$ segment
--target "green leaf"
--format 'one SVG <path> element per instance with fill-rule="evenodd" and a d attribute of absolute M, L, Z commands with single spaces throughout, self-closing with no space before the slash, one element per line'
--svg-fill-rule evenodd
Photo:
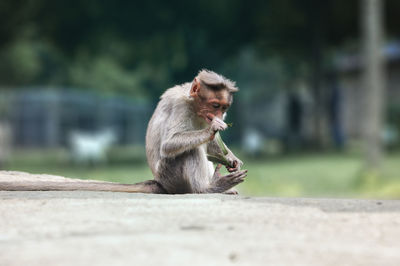
<path fill-rule="evenodd" d="M 223 155 L 227 155 L 228 153 L 228 152 L 225 145 L 222 140 L 221 136 L 220 135 L 218 131 L 215 135 L 215 139 L 218 145 L 223 153 Z"/>

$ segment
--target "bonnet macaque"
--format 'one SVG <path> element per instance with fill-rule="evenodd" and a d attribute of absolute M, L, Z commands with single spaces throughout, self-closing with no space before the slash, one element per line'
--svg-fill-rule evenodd
<path fill-rule="evenodd" d="M 227 129 L 227 124 L 222 120 L 233 101 L 233 93 L 238 90 L 233 82 L 211 71 L 203 70 L 194 78 L 193 82 L 173 87 L 164 93 L 149 123 L 146 138 L 146 151 L 149 164 L 155 179 L 168 193 L 223 193 L 244 180 L 247 171 L 239 171 L 242 163 L 229 149 L 226 156 L 229 161 L 228 170 L 230 174 L 223 176 L 219 174 L 219 165 L 214 169 L 212 164 L 207 158 L 207 154 L 220 154 L 221 150 L 214 139 L 216 132 Z"/>
<path fill-rule="evenodd" d="M 247 174 L 247 170 L 239 170 L 243 163 L 222 143 L 227 154 L 223 155 L 220 146 L 215 140 L 215 133 L 227 129 L 227 125 L 223 120 L 228 109 L 232 103 L 234 93 L 238 90 L 233 82 L 220 75 L 208 70 L 201 70 L 191 83 L 187 83 L 168 89 L 162 96 L 148 125 L 146 136 L 146 153 L 148 162 L 155 179 L 131 185 L 106 182 L 89 182 L 85 181 L 63 182 L 30 182 L 26 183 L 20 182 L 0 182 L 0 190 L 84 190 L 175 194 L 182 193 L 237 193 L 232 188 L 243 181 Z M 214 170 L 213 163 L 208 160 L 207 155 L 212 155 L 213 158 L 224 157 L 228 174 L 221 176 L 219 163 Z"/>

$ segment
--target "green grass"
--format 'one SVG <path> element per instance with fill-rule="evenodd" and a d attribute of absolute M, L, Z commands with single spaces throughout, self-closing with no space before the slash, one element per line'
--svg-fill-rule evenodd
<path fill-rule="evenodd" d="M 267 161 L 250 161 L 245 165 L 249 170 L 249 177 L 242 189 L 246 194 L 284 196 L 344 196 L 352 193 L 354 180 L 360 167 L 360 161 L 354 158 L 335 155 L 327 155 L 319 156 L 311 155 L 305 156 L 278 159 Z"/>
<path fill-rule="evenodd" d="M 242 158 L 245 163 L 244 168 L 249 170 L 248 176 L 245 182 L 238 186 L 239 191 L 244 195 L 259 196 L 312 197 L 335 197 L 400 198 L 400 154 L 391 154 L 386 157 L 381 174 L 361 172 L 362 160 L 360 156 L 344 153 L 334 154 L 303 154 L 289 157 L 256 159 L 248 158 Z M 135 147 L 124 149 L 118 149 L 111 152 L 109 164 L 92 167 L 72 164 L 68 159 L 66 151 L 35 150 L 29 151 L 15 151 L 10 161 L 6 166 L 6 170 L 12 170 L 60 175 L 75 178 L 103 180 L 126 183 L 132 183 L 151 179 L 152 175 L 146 164 L 143 148 Z"/>
<path fill-rule="evenodd" d="M 360 156 L 345 154 L 319 154 L 317 155 L 306 155 L 263 161 L 248 161 L 245 168 L 249 168 L 249 176 L 245 183 L 241 188 L 244 194 L 257 195 L 285 196 L 328 197 L 346 197 L 369 198 L 400 198 L 400 154 L 388 155 L 385 160 L 380 175 L 372 173 L 366 173 L 362 171 L 363 162 Z"/>

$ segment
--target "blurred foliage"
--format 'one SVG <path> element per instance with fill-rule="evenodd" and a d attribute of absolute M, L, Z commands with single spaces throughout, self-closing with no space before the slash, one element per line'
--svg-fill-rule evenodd
<path fill-rule="evenodd" d="M 386 119 L 388 123 L 393 125 L 397 127 L 398 132 L 400 132 L 400 102 L 393 102 L 395 103 L 390 103 L 387 109 L 388 109 L 387 115 L 387 119 Z"/>
<path fill-rule="evenodd" d="M 232 0 L 183 1 L 179 0 L 165 2 L 161 0 L 144 1 L 93 1 L 7 0 L 0 3 L 0 84 L 7 86 L 56 85 L 64 87 L 75 87 L 127 94 L 135 96 L 156 98 L 165 88 L 182 81 L 189 81 L 200 68 L 209 68 L 219 70 L 223 69 L 228 61 L 235 62 L 236 54 L 247 47 L 253 47 L 255 53 L 273 54 L 278 52 L 288 58 L 304 58 L 309 50 L 309 43 L 314 33 L 312 25 L 329 25 L 329 36 L 336 40 L 342 40 L 355 32 L 354 19 L 355 4 L 344 0 L 329 1 L 323 4 L 316 0 L 295 1 L 291 0 L 248 1 Z M 323 11 L 332 13 L 332 16 L 313 17 Z M 294 61 L 286 60 L 286 68 L 294 69 L 291 65 Z M 315 23 L 315 19 L 330 19 L 324 23 Z"/>
<path fill-rule="evenodd" d="M 0 84 L 7 87 L 39 85 L 43 86 L 74 87 L 126 94 L 138 97 L 149 97 L 155 100 L 164 89 L 174 84 L 190 80 L 199 69 L 208 68 L 229 73 L 229 69 L 241 69 L 244 75 L 254 73 L 246 69 L 238 59 L 250 49 L 255 57 L 267 55 L 273 61 L 280 57 L 280 68 L 275 70 L 274 74 L 284 73 L 288 78 L 303 74 L 312 57 L 313 50 L 318 47 L 325 51 L 348 40 L 358 39 L 358 1 L 334 0 L 325 1 L 311 0 L 254 0 L 250 1 L 228 0 L 185 1 L 181 0 L 164 1 L 160 0 L 142 1 L 95 1 L 5 0 L 0 2 Z M 397 0 L 387 0 L 387 18 L 389 35 L 396 34 L 400 23 L 395 12 L 400 6 Z"/>

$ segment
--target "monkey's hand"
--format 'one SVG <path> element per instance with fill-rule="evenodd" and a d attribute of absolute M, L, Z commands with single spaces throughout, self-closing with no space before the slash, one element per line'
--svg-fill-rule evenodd
<path fill-rule="evenodd" d="M 242 165 L 243 165 L 243 162 L 238 158 L 230 151 L 229 152 L 225 157 L 227 159 L 228 163 L 228 165 L 226 165 L 227 170 L 230 172 L 235 172 L 240 170 Z"/>
<path fill-rule="evenodd" d="M 207 191 L 207 192 L 212 193 L 222 193 L 230 189 L 240 183 L 244 181 L 244 179 L 247 175 L 247 170 L 238 171 L 233 173 L 228 174 L 224 176 L 221 176 L 220 172 L 221 164 L 217 164 L 213 177 L 211 181 L 210 187 Z"/>
<path fill-rule="evenodd" d="M 210 130 L 212 134 L 212 139 L 216 133 L 216 132 L 225 130 L 228 127 L 226 123 L 221 119 L 216 116 L 214 116 L 211 122 L 210 126 Z"/>

